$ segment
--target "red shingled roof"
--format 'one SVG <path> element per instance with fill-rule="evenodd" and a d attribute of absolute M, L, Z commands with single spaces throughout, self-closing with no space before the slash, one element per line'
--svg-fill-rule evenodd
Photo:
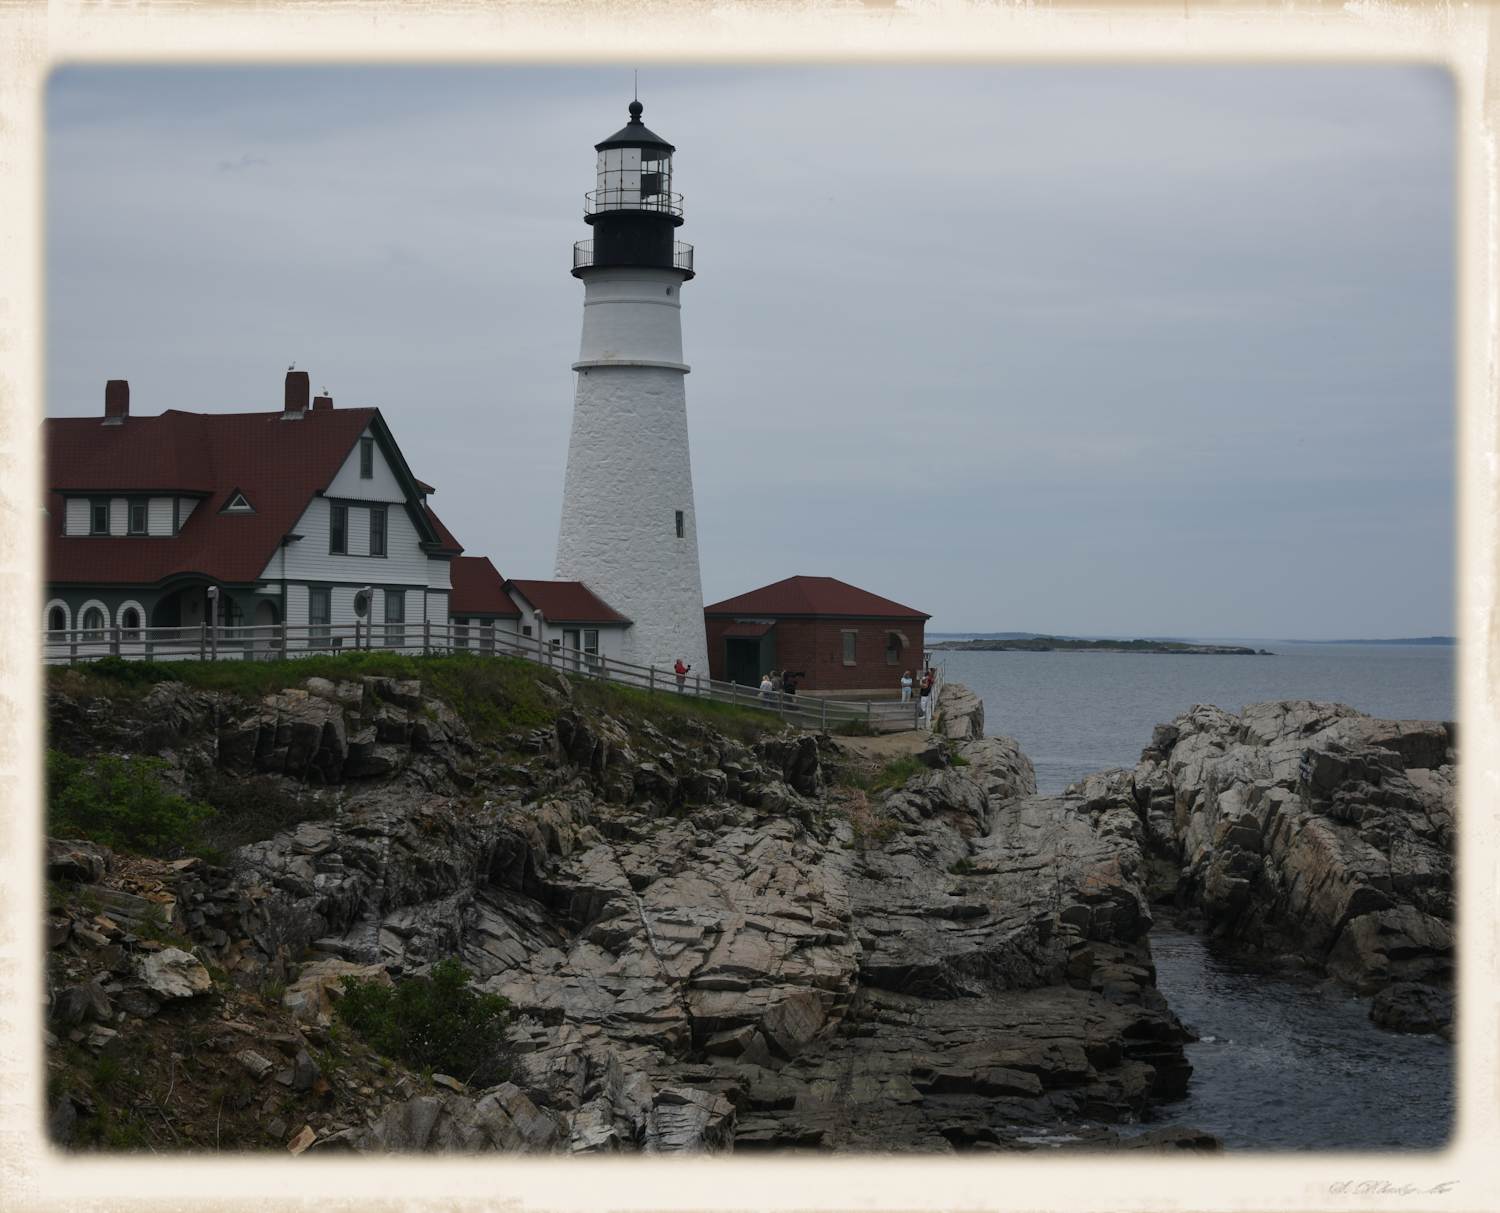
<path fill-rule="evenodd" d="M 331 482 L 362 432 L 373 423 L 385 428 L 375 408 L 309 410 L 297 421 L 283 421 L 281 413 L 204 414 L 169 410 L 157 416 L 130 416 L 121 425 L 104 425 L 99 417 L 45 419 L 43 424 L 48 490 L 47 580 L 52 583 L 151 585 L 188 572 L 231 584 L 256 581 L 313 497 Z M 105 494 L 147 493 L 201 497 L 177 536 L 63 536 L 66 492 Z M 220 512 L 235 491 L 243 492 L 254 512 L 224 514 Z M 462 550 L 429 509 L 428 521 L 446 549 Z"/>
<path fill-rule="evenodd" d="M 517 589 L 533 606 L 542 610 L 546 620 L 555 623 L 627 623 L 631 622 L 597 597 L 580 581 L 511 580 L 508 584 Z"/>
<path fill-rule="evenodd" d="M 846 618 L 884 618 L 929 619 L 930 615 L 858 588 L 831 577 L 794 576 L 705 607 L 705 615 L 740 615 L 786 617 L 832 616 Z"/>
<path fill-rule="evenodd" d="M 488 557 L 458 556 L 453 559 L 450 566 L 451 588 L 449 603 L 450 614 L 454 616 L 489 615 L 519 618 L 521 613 L 505 590 L 504 580 Z"/>

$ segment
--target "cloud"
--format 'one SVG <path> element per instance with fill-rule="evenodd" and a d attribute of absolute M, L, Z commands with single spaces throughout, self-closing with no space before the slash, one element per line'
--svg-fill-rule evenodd
<path fill-rule="evenodd" d="M 242 154 L 237 160 L 220 160 L 215 167 L 216 173 L 226 173 L 239 172 L 250 168 L 269 165 L 270 161 L 263 157 L 248 154 Z"/>

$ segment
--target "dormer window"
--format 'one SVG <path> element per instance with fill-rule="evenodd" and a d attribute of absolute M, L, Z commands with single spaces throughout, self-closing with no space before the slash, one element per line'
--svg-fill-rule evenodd
<path fill-rule="evenodd" d="M 222 512 L 247 513 L 255 512 L 243 493 L 238 491 L 233 494 L 228 502 L 223 508 Z"/>
<path fill-rule="evenodd" d="M 128 506 L 128 522 L 127 533 L 131 535 L 145 535 L 147 531 L 147 502 L 142 500 L 131 500 Z"/>
<path fill-rule="evenodd" d="M 89 534 L 94 535 L 105 535 L 109 534 L 110 502 L 106 499 L 96 499 L 91 501 L 90 508 L 90 527 Z"/>
<path fill-rule="evenodd" d="M 360 438 L 360 479 L 373 479 L 374 438 L 369 436 Z"/>

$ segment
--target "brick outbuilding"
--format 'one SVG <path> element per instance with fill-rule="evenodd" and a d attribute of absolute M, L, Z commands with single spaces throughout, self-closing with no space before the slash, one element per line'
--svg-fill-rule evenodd
<path fill-rule="evenodd" d="M 922 662 L 925 624 L 930 615 L 830 577 L 795 576 L 704 607 L 711 677 L 755 686 L 769 669 L 800 671 L 799 690 L 809 694 L 897 695 L 903 669 L 916 670 Z"/>

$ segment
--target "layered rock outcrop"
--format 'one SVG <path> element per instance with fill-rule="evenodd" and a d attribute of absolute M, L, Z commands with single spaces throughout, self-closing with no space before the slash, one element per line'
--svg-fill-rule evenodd
<path fill-rule="evenodd" d="M 370 1101 L 359 1120 L 297 1135 L 295 1149 L 707 1150 L 796 1147 L 897 1149 L 1028 1148 L 1040 1127 L 1098 1139 L 1098 1123 L 1135 1119 L 1184 1089 L 1183 1031 L 1151 984 L 1142 822 L 1132 807 L 1085 797 L 1036 797 L 1032 767 L 1012 740 L 982 737 L 982 705 L 955 712 L 964 688 L 945 689 L 966 739 L 934 754 L 945 764 L 877 794 L 830 772 L 846 759 L 830 739 L 784 732 L 747 745 L 692 723 L 668 737 L 649 723 L 573 706 L 563 683 L 555 728 L 514 737 L 506 755 L 475 745 L 459 720 L 415 685 L 370 680 L 284 690 L 251 707 L 215 699 L 211 729 L 176 728 L 172 744 L 219 769 L 338 785 L 334 814 L 240 848 L 223 868 L 193 863 L 174 877 L 175 922 L 191 934 L 203 959 L 243 986 L 285 985 L 285 1009 L 314 1034 L 327 1022 L 340 974 L 412 974 L 452 955 L 515 1007 L 510 1081 L 490 1090 L 444 1089 Z M 88 857 L 61 850 L 56 862 L 89 868 Z"/>
<path fill-rule="evenodd" d="M 1384 721 L 1337 704 L 1293 701 L 1253 705 L 1240 716 L 1202 705 L 1158 729 L 1133 773 L 1114 776 L 1137 800 L 1152 848 L 1180 871 L 1179 901 L 1198 908 L 1215 937 L 1235 949 L 1271 956 L 1292 954 L 1363 993 L 1372 994 L 1396 982 L 1445 987 L 1453 976 L 1455 757 L 1453 727 L 1442 722 Z M 1391 1022 L 1434 1022 L 1444 998 L 1408 995 L 1409 1014 L 1390 1011 Z"/>

